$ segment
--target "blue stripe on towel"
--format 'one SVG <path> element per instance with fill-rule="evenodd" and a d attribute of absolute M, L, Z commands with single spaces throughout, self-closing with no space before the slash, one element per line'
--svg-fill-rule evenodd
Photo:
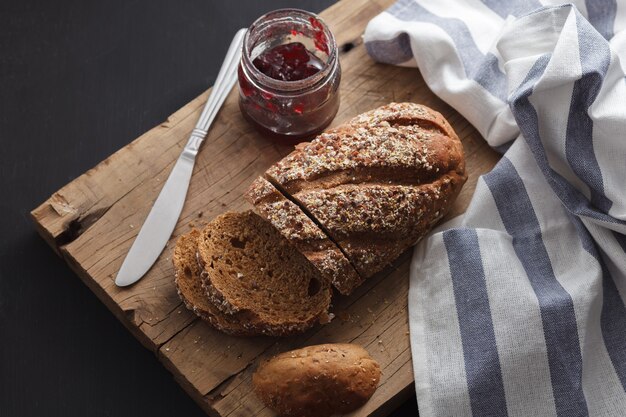
<path fill-rule="evenodd" d="M 617 11 L 617 5 L 616 0 L 585 0 L 585 3 L 588 17 L 587 18 L 589 22 L 606 40 L 610 40 L 614 34 L 614 24 Z"/>
<path fill-rule="evenodd" d="M 472 229 L 451 229 L 443 232 L 443 239 L 447 251 L 461 335 L 467 381 L 472 412 L 473 416 L 507 416 L 507 409 L 501 369 L 487 292 L 485 278 L 476 231 Z"/>
<path fill-rule="evenodd" d="M 594 152 L 593 135 L 593 122 L 588 113 L 591 106 L 597 98 L 610 63 L 611 57 L 607 41 L 598 36 L 596 32 L 580 14 L 576 12 L 576 17 L 582 77 L 574 82 L 566 132 L 565 151 L 567 160 L 572 170 L 589 187 L 591 194 L 591 204 L 607 215 L 612 205 L 612 201 L 605 196 L 601 170 Z"/>
<path fill-rule="evenodd" d="M 601 327 L 605 345 L 612 363 L 624 390 L 626 390 L 626 308 L 612 277 L 603 265 L 603 303 L 601 315 Z"/>
<path fill-rule="evenodd" d="M 504 156 L 492 171 L 483 177 L 493 196 L 502 221 L 507 231 L 511 236 L 514 249 L 523 266 L 532 287 L 538 299 L 545 339 L 553 393 L 557 415 L 563 417 L 588 416 L 588 410 L 582 387 L 582 359 L 578 331 L 572 298 L 556 279 L 542 236 L 540 225 L 523 182 L 512 163 Z"/>
<path fill-rule="evenodd" d="M 366 42 L 365 46 L 368 53 L 372 58 L 379 62 L 396 65 L 407 62 L 413 58 L 413 55 L 410 43 L 410 39 L 407 33 L 402 33 L 392 39 L 384 40 L 375 40 Z"/>
<path fill-rule="evenodd" d="M 534 155 L 536 162 L 553 190 L 568 211 L 574 214 L 610 223 L 615 223 L 626 225 L 626 222 L 616 219 L 605 213 L 595 210 L 585 196 L 550 166 L 540 137 L 538 115 L 529 98 L 536 84 L 544 73 L 551 58 L 551 54 L 544 54 L 537 59 L 524 80 L 510 98 L 510 107 L 522 134 Z"/>
<path fill-rule="evenodd" d="M 442 17 L 432 13 L 413 0 L 399 0 L 386 11 L 400 20 L 432 23 L 440 27 L 452 38 L 456 50 L 462 62 L 467 78 L 475 81 L 496 98 L 506 102 L 507 92 L 506 79 L 504 73 L 499 69 L 497 57 L 491 53 L 483 54 L 476 45 L 467 26 L 462 20 Z"/>

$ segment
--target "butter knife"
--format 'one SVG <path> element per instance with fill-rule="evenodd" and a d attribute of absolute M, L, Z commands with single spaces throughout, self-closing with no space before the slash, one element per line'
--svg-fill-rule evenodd
<path fill-rule="evenodd" d="M 237 78 L 237 67 L 240 59 L 243 40 L 246 29 L 240 29 L 232 41 L 213 88 L 199 119 L 175 165 L 141 228 L 138 235 L 130 249 L 116 277 L 115 284 L 121 287 L 130 285 L 140 280 L 156 261 L 166 245 L 175 227 L 183 207 L 197 154 L 216 115 L 234 84 Z"/>

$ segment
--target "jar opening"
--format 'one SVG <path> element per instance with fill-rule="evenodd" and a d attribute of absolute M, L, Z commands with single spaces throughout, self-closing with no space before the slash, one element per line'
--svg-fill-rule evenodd
<path fill-rule="evenodd" d="M 327 26 L 320 17 L 312 13 L 298 9 L 279 9 L 263 15 L 252 24 L 246 34 L 244 40 L 242 59 L 246 72 L 260 84 L 267 88 L 279 91 L 298 91 L 324 81 L 337 65 L 337 50 L 334 37 Z M 270 77 L 259 70 L 253 63 L 254 59 L 264 52 L 277 46 L 296 42 L 301 43 L 312 54 L 323 63 L 322 69 L 310 76 L 296 81 L 286 81 Z"/>

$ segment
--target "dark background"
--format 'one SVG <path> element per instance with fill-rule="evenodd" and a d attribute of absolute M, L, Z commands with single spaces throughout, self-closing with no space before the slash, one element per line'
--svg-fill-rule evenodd
<path fill-rule="evenodd" d="M 0 416 L 205 416 L 149 351 L 144 349 L 36 234 L 28 213 L 58 189 L 158 123 L 213 84 L 231 37 L 238 28 L 248 26 L 258 15 L 276 8 L 291 6 L 318 12 L 332 4 L 333 0 L 283 1 L 212 1 L 208 0 L 160 1 L 0 1 Z M 393 415 L 417 415 L 414 397 Z"/>

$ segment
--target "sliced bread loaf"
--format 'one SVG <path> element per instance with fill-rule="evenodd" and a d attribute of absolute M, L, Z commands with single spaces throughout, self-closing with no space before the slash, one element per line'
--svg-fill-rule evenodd
<path fill-rule="evenodd" d="M 294 151 L 269 169 L 265 175 L 282 193 L 292 199 L 323 228 L 346 255 L 361 276 L 367 278 L 384 268 L 429 231 L 432 226 L 448 212 L 466 180 L 463 147 L 456 134 L 442 115 L 424 106 L 412 103 L 392 103 L 356 117 L 347 123 L 321 134 L 311 142 L 298 145 Z"/>
<path fill-rule="evenodd" d="M 256 329 L 246 325 L 248 318 L 241 315 L 231 315 L 225 314 L 209 301 L 201 282 L 201 272 L 196 259 L 197 243 L 201 233 L 197 229 L 193 229 L 188 233 L 182 236 L 177 241 L 172 258 L 175 270 L 175 282 L 178 293 L 187 308 L 219 330 L 229 334 L 240 335 L 250 335 L 259 334 Z"/>
<path fill-rule="evenodd" d="M 209 299 L 219 310 L 228 315 L 247 314 L 247 324 L 267 335 L 281 336 L 302 332 L 317 323 L 327 321 L 331 295 L 330 284 L 321 277 L 317 269 L 282 235 L 268 222 L 250 211 L 239 213 L 230 212 L 217 217 L 205 227 L 198 239 L 198 261 L 206 273 L 204 281 Z"/>
<path fill-rule="evenodd" d="M 253 183 L 246 194 L 246 198 L 254 207 L 256 213 L 268 221 L 303 254 L 316 266 L 324 278 L 333 284 L 341 294 L 347 295 L 363 281 L 354 268 L 336 244 L 331 241 L 328 237 L 302 210 L 299 206 L 286 198 L 270 183 L 264 177 L 259 177 Z"/>

